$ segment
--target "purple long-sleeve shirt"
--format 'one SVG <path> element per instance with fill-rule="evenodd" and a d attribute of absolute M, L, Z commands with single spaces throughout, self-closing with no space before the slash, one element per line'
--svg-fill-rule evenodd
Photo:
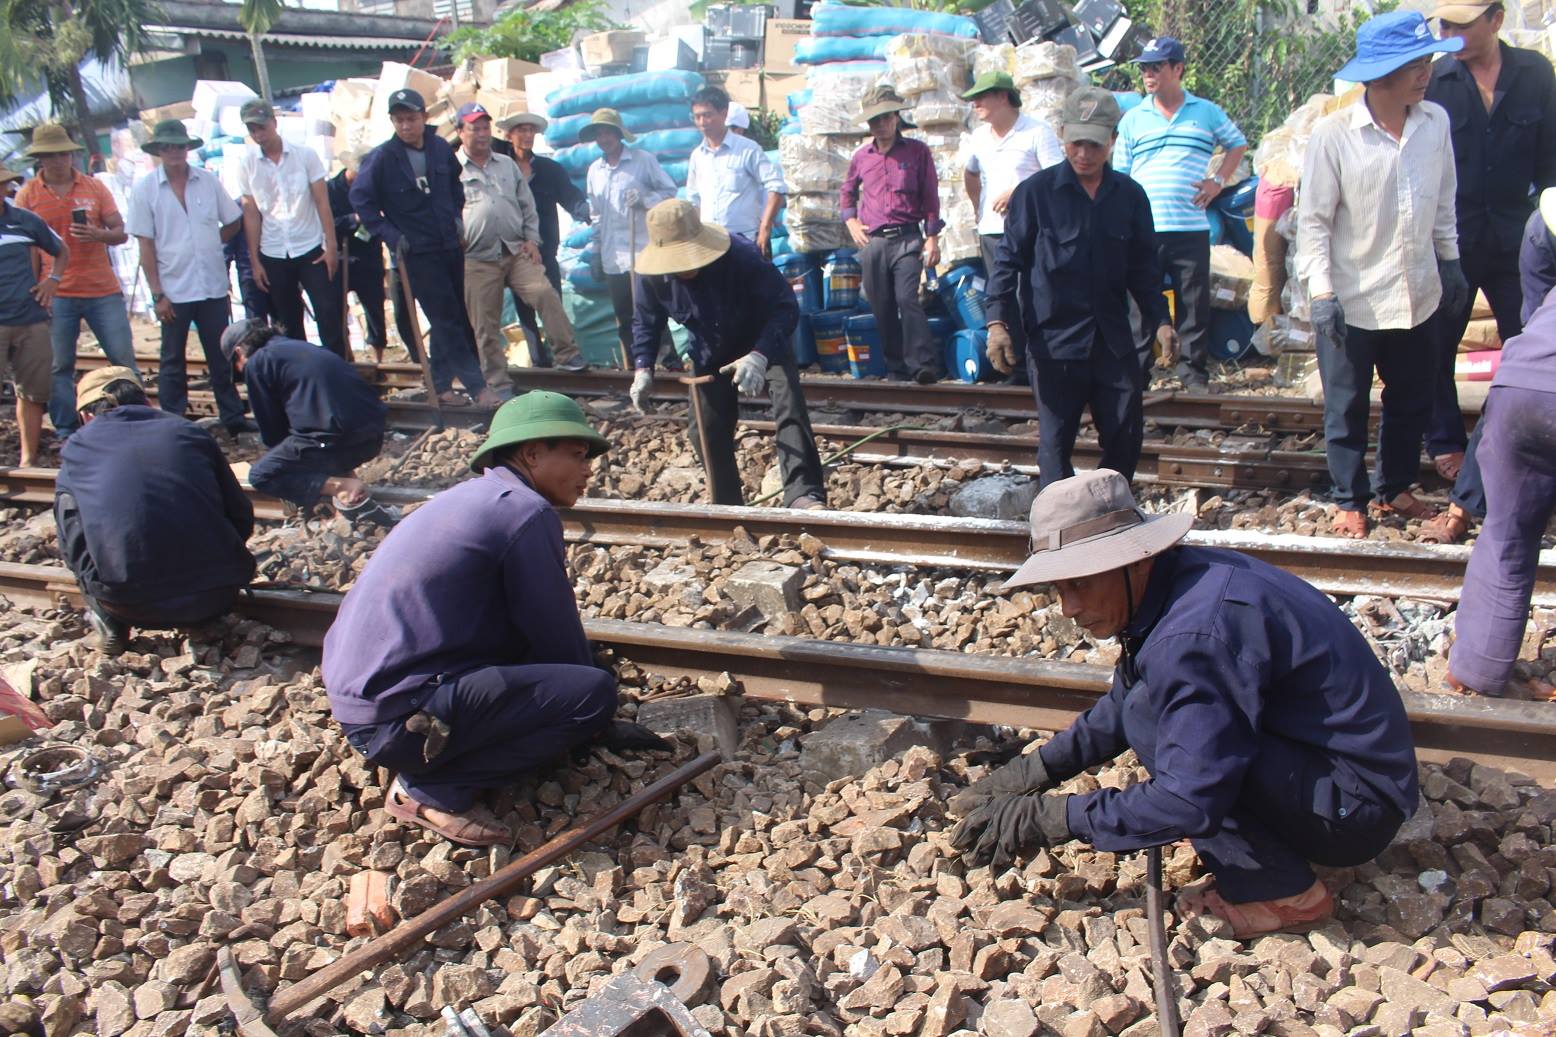
<path fill-rule="evenodd" d="M 856 217 L 871 231 L 884 226 L 922 223 L 925 235 L 937 235 L 942 228 L 937 176 L 931 151 L 925 143 L 900 136 L 883 155 L 871 139 L 852 156 L 841 191 L 841 214 L 844 220 Z"/>
<path fill-rule="evenodd" d="M 325 639 L 322 668 L 332 712 L 340 723 L 361 724 L 390 721 L 414 712 L 442 678 L 487 666 L 550 663 L 594 665 L 566 569 L 561 521 L 552 507 L 521 478 L 506 468 L 496 468 L 438 495 L 399 523 L 376 550 L 343 603 Z"/>

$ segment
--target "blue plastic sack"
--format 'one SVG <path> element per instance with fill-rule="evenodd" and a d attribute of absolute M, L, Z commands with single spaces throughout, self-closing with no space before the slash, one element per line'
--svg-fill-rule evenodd
<path fill-rule="evenodd" d="M 623 123 L 631 133 L 640 134 L 662 129 L 691 126 L 690 107 L 683 101 L 672 101 L 619 110 Z M 592 111 L 555 119 L 549 124 L 544 134 L 547 142 L 555 149 L 578 143 L 578 133 L 592 119 Z"/>
<path fill-rule="evenodd" d="M 894 34 L 883 35 L 811 37 L 800 40 L 795 47 L 793 61 L 800 65 L 824 64 L 836 62 L 885 59 L 886 47 Z"/>
<path fill-rule="evenodd" d="M 786 98 L 789 115 L 797 117 L 801 108 L 811 103 L 815 92 L 811 89 L 807 88 L 789 93 Z"/>
<path fill-rule="evenodd" d="M 632 146 L 643 150 L 655 156 L 662 164 L 687 159 L 701 140 L 701 134 L 695 128 L 678 128 L 656 131 L 639 136 Z M 585 176 L 589 167 L 602 153 L 596 144 L 588 143 L 561 149 L 552 156 L 575 179 Z"/>
<path fill-rule="evenodd" d="M 594 278 L 592 274 L 588 263 L 581 261 L 573 266 L 567 276 L 567 282 L 581 295 L 599 295 L 608 292 L 608 287 Z"/>
<path fill-rule="evenodd" d="M 563 243 L 564 247 L 574 250 L 583 250 L 594 240 L 596 233 L 596 227 L 586 224 L 574 228 Z"/>
<path fill-rule="evenodd" d="M 980 35 L 975 21 L 968 17 L 897 7 L 856 6 L 842 3 L 822 2 L 814 5 L 811 11 L 813 34 L 817 36 L 845 36 L 892 35 L 908 33 L 926 33 L 977 39 Z"/>
<path fill-rule="evenodd" d="M 689 161 L 685 159 L 675 159 L 677 160 L 661 161 L 661 167 L 676 186 L 684 188 L 688 178 Z"/>
<path fill-rule="evenodd" d="M 706 82 L 699 72 L 684 70 L 666 70 L 600 78 L 560 87 L 546 94 L 547 109 L 552 119 L 594 111 L 604 106 L 621 110 L 666 102 L 686 102 Z"/>
<path fill-rule="evenodd" d="M 803 134 L 803 128 L 799 119 L 795 118 L 786 121 L 781 125 L 777 135 L 780 137 Z"/>

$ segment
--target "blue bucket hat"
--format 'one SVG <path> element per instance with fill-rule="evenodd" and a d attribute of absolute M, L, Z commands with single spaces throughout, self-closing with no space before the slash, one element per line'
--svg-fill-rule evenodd
<path fill-rule="evenodd" d="M 1363 83 L 1378 79 L 1425 55 L 1459 51 L 1463 48 L 1464 39 L 1455 37 L 1440 39 L 1433 35 L 1423 14 L 1416 11 L 1396 11 L 1371 18 L 1357 30 L 1357 55 L 1336 73 L 1337 78 L 1351 82 Z"/>

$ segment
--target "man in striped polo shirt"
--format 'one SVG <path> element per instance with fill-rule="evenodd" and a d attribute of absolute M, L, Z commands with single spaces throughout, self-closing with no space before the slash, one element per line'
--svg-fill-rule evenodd
<path fill-rule="evenodd" d="M 1166 36 L 1152 39 L 1134 60 L 1141 68 L 1147 97 L 1121 119 L 1113 161 L 1115 169 L 1139 182 L 1150 200 L 1160 262 L 1176 293 L 1181 355 L 1175 374 L 1191 389 L 1207 385 L 1210 266 L 1209 222 L 1205 210 L 1220 193 L 1248 147 L 1244 135 L 1220 107 L 1183 89 L 1186 55 L 1181 42 Z M 1149 373 L 1155 328 L 1137 328 L 1137 341 L 1141 343 L 1143 368 Z M 1217 145 L 1225 151 L 1221 162 L 1213 174 L 1209 165 Z"/>

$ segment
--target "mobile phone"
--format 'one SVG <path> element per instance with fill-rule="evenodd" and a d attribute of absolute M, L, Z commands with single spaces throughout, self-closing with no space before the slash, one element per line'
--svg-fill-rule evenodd
<path fill-rule="evenodd" d="M 72 223 L 79 225 L 87 225 L 87 210 L 84 208 L 76 208 L 72 210 L 71 217 Z"/>

